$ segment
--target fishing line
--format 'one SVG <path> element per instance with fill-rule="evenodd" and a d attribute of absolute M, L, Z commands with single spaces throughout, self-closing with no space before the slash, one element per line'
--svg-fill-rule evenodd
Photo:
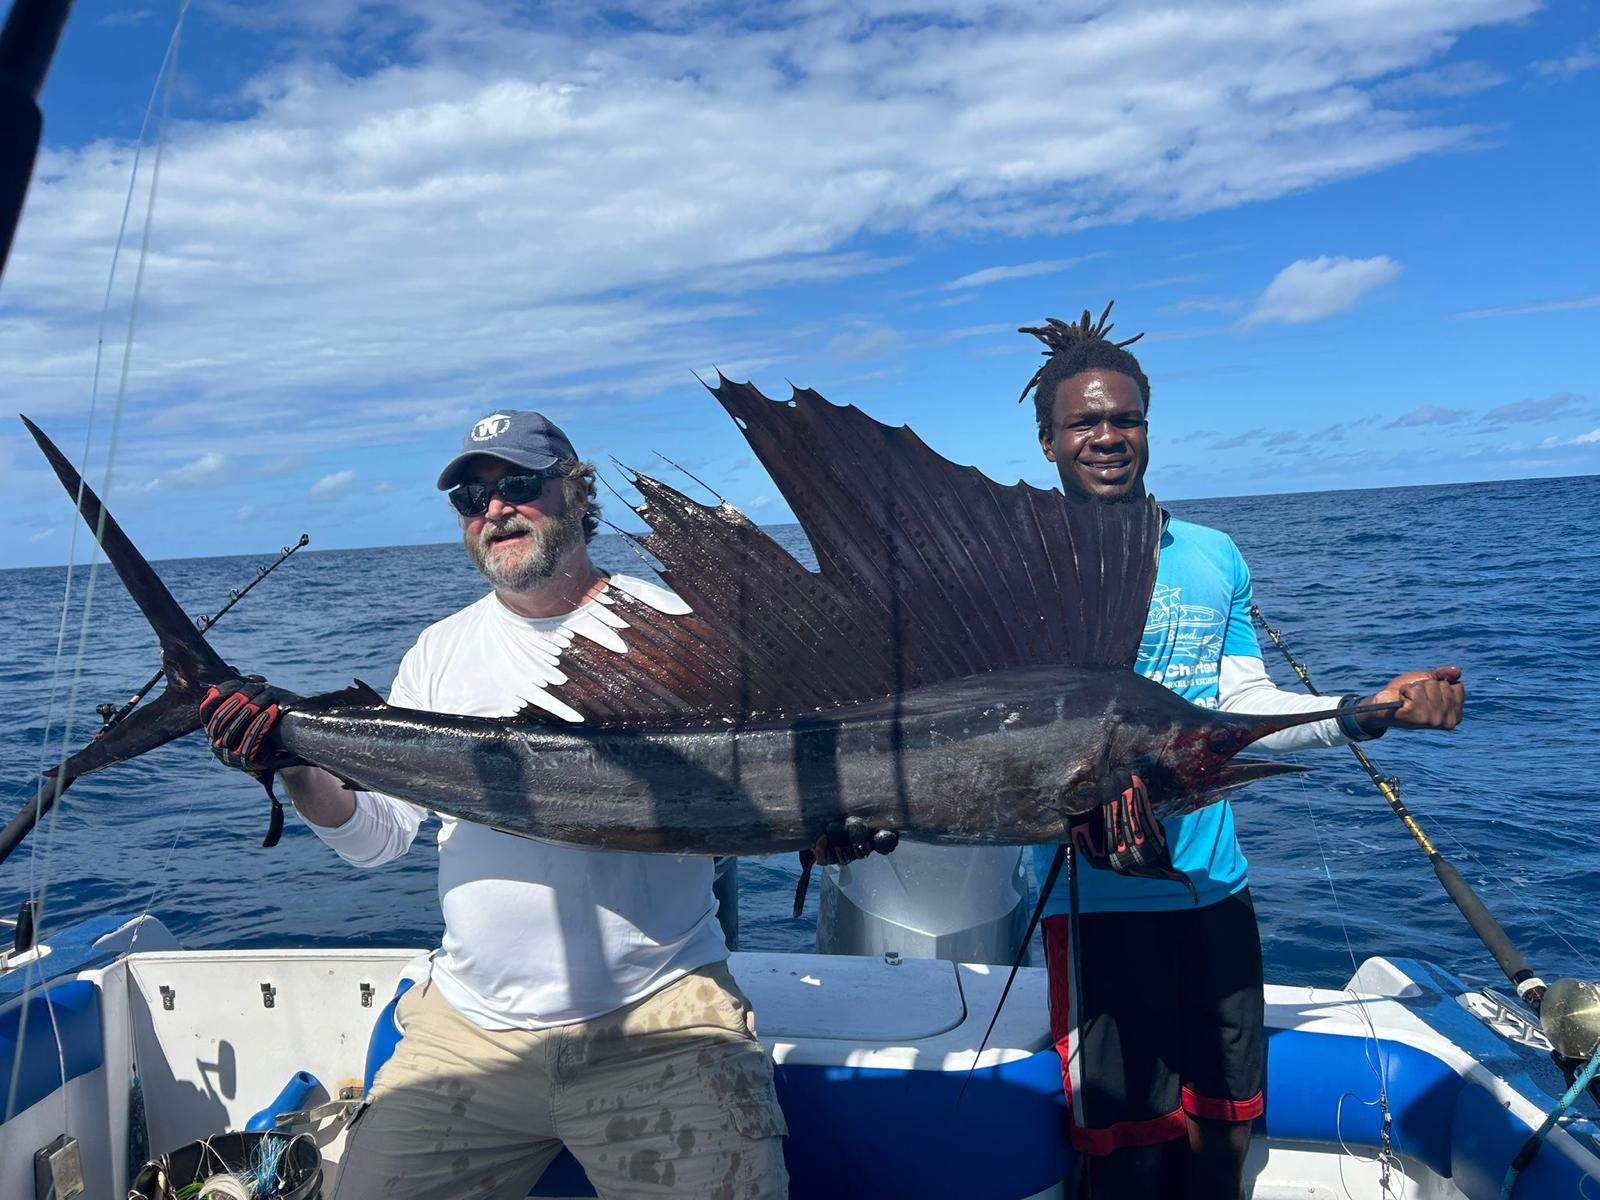
<path fill-rule="evenodd" d="M 127 190 L 117 232 L 104 296 L 99 316 L 86 431 L 80 460 L 87 470 L 100 391 L 106 333 L 120 258 L 137 188 L 138 175 L 151 117 L 170 62 L 174 56 L 188 0 L 184 1 L 173 35 L 170 39 L 143 115 L 134 151 Z M 76 550 L 81 524 L 75 521 L 70 525 L 69 548 L 62 611 L 50 687 L 47 692 L 46 713 L 36 777 L 42 777 L 49 756 L 49 731 L 54 718 L 54 707 L 60 679 L 60 663 L 65 651 Z M 19 796 L 28 794 L 27 790 L 19 789 Z"/>
<path fill-rule="evenodd" d="M 127 949 L 129 953 L 133 952 L 144 920 L 149 914 L 155 899 L 167 885 L 167 873 L 173 857 L 185 831 L 198 796 L 197 792 L 191 789 L 189 800 L 182 813 L 173 839 L 166 852 L 159 869 L 155 874 L 155 882 L 135 923 L 135 931 Z"/>
<path fill-rule="evenodd" d="M 1407 1179 L 1403 1165 L 1394 1158 L 1391 1147 L 1392 1116 L 1388 1100 L 1386 1078 L 1382 1070 L 1379 1034 L 1365 1004 L 1350 986 L 1343 989 L 1350 998 L 1356 1012 L 1368 1030 L 1364 1056 L 1378 1083 L 1379 1095 L 1376 1101 L 1365 1100 L 1351 1092 L 1342 1093 L 1336 1108 L 1336 1132 L 1342 1151 L 1358 1161 L 1377 1162 L 1380 1168 L 1380 1189 L 1384 1195 L 1404 1196 Z M 1378 1155 L 1368 1160 L 1349 1149 L 1342 1134 L 1342 1111 L 1346 1097 L 1354 1099 L 1366 1107 L 1379 1107 L 1382 1112 Z M 1305 803 L 1329 890 L 1341 928 L 1352 969 L 1352 982 L 1359 969 L 1345 916 L 1321 833 L 1309 785 L 1303 777 L 1295 779 Z M 1347 1197 L 1354 1197 L 1344 1177 L 1342 1156 L 1339 1162 L 1339 1179 Z M 1399 1173 L 1402 1186 L 1398 1192 L 1391 1190 L 1391 1173 Z"/>
<path fill-rule="evenodd" d="M 141 242 L 132 295 L 101 494 L 109 496 L 121 417 L 124 408 L 139 301 L 147 261 L 181 37 L 190 0 L 182 0 L 143 120 L 108 283 L 97 342 L 95 373 L 91 389 L 90 429 L 86 433 L 84 459 L 86 469 L 100 375 L 105 326 L 120 253 L 136 187 L 139 160 L 157 94 L 162 101 Z M 54 1031 L 60 1077 L 64 1127 L 71 1128 L 69 1092 L 63 1044 L 51 996 L 44 989 L 43 955 L 25 964 L 17 1042 L 23 1045 L 30 1013 L 29 998 L 38 991 L 42 996 Z M 31 845 L 29 859 L 29 896 L 36 906 L 35 944 L 43 943 L 58 804 L 51 804 L 42 849 Z M 91 552 L 76 654 L 65 707 L 60 743 L 62 750 L 70 743 L 73 720 L 86 655 L 98 561 L 98 541 Z M 48 755 L 71 599 L 72 565 L 76 550 L 77 522 L 73 522 L 61 625 L 41 745 L 38 776 L 42 779 Z M 20 1084 L 23 1055 L 15 1056 L 4 1109 L 8 1118 L 13 1112 Z M 60 776 L 54 801 L 60 800 Z"/>
<path fill-rule="evenodd" d="M 1541 911 L 1529 902 L 1498 874 L 1451 829 L 1448 823 L 1439 820 L 1436 811 L 1426 814 L 1430 827 L 1441 829 L 1461 852 L 1472 861 L 1478 870 L 1495 883 L 1498 889 L 1511 898 L 1519 909 L 1534 919 L 1556 938 L 1593 972 L 1600 973 L 1600 966 L 1546 918 Z M 1409 802 L 1414 811 L 1422 812 Z"/>
<path fill-rule="evenodd" d="M 183 0 L 158 81 L 163 106 L 157 127 L 156 146 L 145 213 L 118 386 L 113 409 L 106 465 L 99 494 L 110 495 L 122 413 L 125 405 L 139 301 L 153 226 L 153 216 L 165 143 L 182 28 L 190 0 Z M 60 743 L 63 749 L 70 743 L 90 634 L 90 623 L 99 562 L 98 536 L 91 556 L 71 682 L 69 687 Z M 42 853 L 30 848 L 30 868 L 37 857 L 43 857 L 36 898 L 40 915 L 39 926 L 41 931 L 45 920 L 44 903 L 47 896 L 58 804 L 52 803 Z M 63 781 L 58 774 L 55 801 L 59 802 Z M 81 498 L 75 496 L 75 507 Z"/>

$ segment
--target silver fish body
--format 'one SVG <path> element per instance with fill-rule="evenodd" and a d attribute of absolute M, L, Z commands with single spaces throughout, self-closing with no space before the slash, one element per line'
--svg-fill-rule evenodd
<path fill-rule="evenodd" d="M 1150 681 L 1125 670 L 1052 666 L 992 672 L 905 692 L 901 697 L 775 721 L 739 724 L 722 721 L 608 728 L 511 718 L 459 717 L 370 704 L 298 705 L 281 720 L 282 741 L 293 752 L 358 784 L 458 818 L 537 838 L 611 849 L 714 854 L 763 854 L 808 847 L 829 821 L 852 817 L 916 840 L 950 844 L 1030 844 L 1062 841 L 1071 818 L 1118 794 L 1133 772 L 1142 773 L 1159 816 L 1197 807 L 1208 790 L 1237 784 L 1236 773 L 1253 765 L 1217 759 L 1213 779 L 1195 779 L 1184 750 L 1226 731 L 1251 730 L 1250 722 L 1197 707 Z M 1295 769 L 1278 764 L 1254 764 L 1253 777 Z"/>

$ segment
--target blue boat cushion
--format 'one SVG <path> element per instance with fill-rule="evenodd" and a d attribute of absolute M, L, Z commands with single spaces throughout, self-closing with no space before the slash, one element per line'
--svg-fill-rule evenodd
<path fill-rule="evenodd" d="M 1458 1094 L 1453 1110 L 1452 1180 L 1463 1194 L 1475 1200 L 1496 1200 L 1509 1165 L 1533 1131 L 1531 1126 L 1509 1112 L 1488 1090 L 1476 1085 L 1467 1085 Z M 1512 1195 L 1518 1198 L 1577 1199 L 1593 1194 L 1593 1188 L 1585 1193 L 1586 1174 L 1575 1162 L 1547 1144 L 1518 1178 Z"/>
<path fill-rule="evenodd" d="M 1421 1162 L 1445 1178 L 1451 1171 L 1451 1122 L 1455 1096 L 1466 1085 L 1452 1067 L 1424 1051 L 1396 1041 L 1293 1030 L 1269 1030 L 1265 1126 L 1267 1135 L 1283 1139 L 1379 1146 L 1381 1137 L 1382 1114 L 1378 1065 L 1381 1061 L 1387 1075 L 1387 1094 L 1392 1118 L 1391 1141 L 1395 1150 Z"/>
<path fill-rule="evenodd" d="M 64 1083 L 97 1069 L 103 1063 L 100 988 L 90 980 L 71 980 L 10 1005 L 0 1015 L 0 1075 L 8 1092 L 15 1071 L 16 1089 L 0 1119 L 7 1120 L 58 1090 Z"/>

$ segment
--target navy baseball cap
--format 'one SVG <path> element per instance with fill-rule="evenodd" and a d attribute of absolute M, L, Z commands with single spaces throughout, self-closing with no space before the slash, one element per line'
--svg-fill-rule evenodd
<path fill-rule="evenodd" d="M 498 410 L 476 422 L 462 439 L 462 450 L 446 465 L 436 485 L 441 492 L 455 486 L 462 466 L 471 458 L 478 455 L 489 455 L 534 471 L 544 470 L 565 459 L 576 459 L 577 455 L 564 432 L 540 413 L 529 411 Z"/>

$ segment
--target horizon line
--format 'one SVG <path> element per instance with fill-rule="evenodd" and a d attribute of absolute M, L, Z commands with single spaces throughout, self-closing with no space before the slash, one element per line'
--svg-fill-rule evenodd
<path fill-rule="evenodd" d="M 1209 503 L 1224 501 L 1273 497 L 1333 495 L 1356 492 L 1378 492 L 1396 490 L 1416 490 L 1459 487 L 1482 487 L 1508 483 L 1547 482 L 1600 478 L 1600 472 L 1585 472 L 1571 475 L 1538 475 L 1499 479 L 1417 484 L 1396 484 L 1377 487 L 1326 488 L 1271 492 L 1248 492 L 1225 495 L 1181 498 L 1169 502 L 1175 504 Z M 403 542 L 378 545 L 317 548 L 308 543 L 301 553 L 348 553 L 361 551 L 453 545 L 451 541 L 439 542 Z M 252 557 L 270 552 L 266 550 L 245 550 L 216 554 L 195 554 L 147 559 L 150 563 L 201 561 L 226 558 Z M 0 566 L 0 571 L 57 570 L 75 566 L 88 566 L 105 560 L 98 559 L 24 566 Z M 796 521 L 770 523 L 754 522 L 759 529 L 800 527 Z M 634 531 L 620 531 L 600 534 L 596 537 L 622 537 Z"/>

